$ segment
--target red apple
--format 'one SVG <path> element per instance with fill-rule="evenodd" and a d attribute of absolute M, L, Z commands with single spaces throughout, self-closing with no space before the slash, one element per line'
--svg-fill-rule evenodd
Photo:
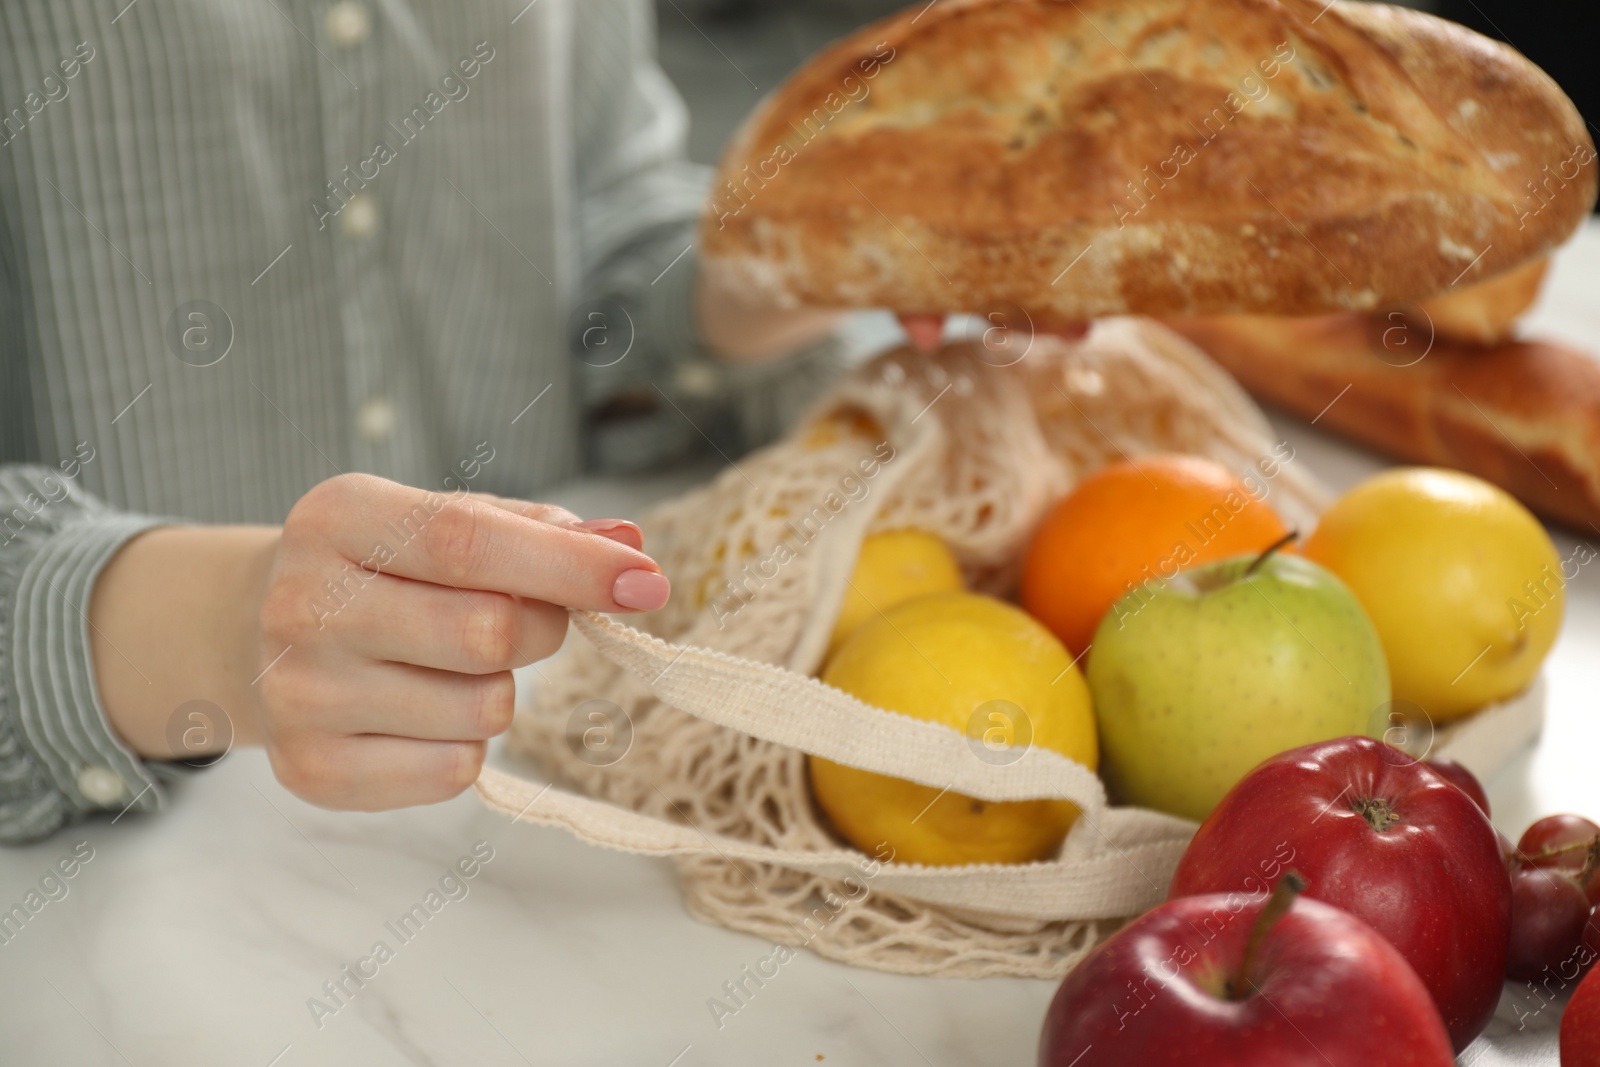
<path fill-rule="evenodd" d="M 1426 761 L 1431 769 L 1467 794 L 1487 816 L 1491 814 L 1490 806 L 1485 789 L 1475 775 L 1463 765 L 1447 757 L 1436 757 Z"/>
<path fill-rule="evenodd" d="M 1235 893 L 1190 897 L 1159 905 L 1099 946 L 1067 976 L 1048 1009 L 1040 1044 L 1039 1067 L 1123 1067 L 1161 1063 L 1258 1067 L 1448 1067 L 1454 1063 L 1448 1036 L 1426 989 L 1402 957 L 1369 927 L 1338 909 L 1296 896 L 1293 874 L 1268 898 Z"/>
<path fill-rule="evenodd" d="M 1559 1030 L 1559 1054 L 1561 1067 L 1600 1067 L 1600 969 L 1591 972 L 1581 983 L 1566 1007 Z"/>
<path fill-rule="evenodd" d="M 1516 848 L 1505 835 L 1496 829 L 1495 833 L 1497 844 L 1502 861 L 1509 875 L 1518 869 L 1520 865 Z"/>
<path fill-rule="evenodd" d="M 1268 759 L 1238 783 L 1203 823 L 1179 864 L 1170 896 L 1260 889 L 1292 864 L 1308 881 L 1307 895 L 1348 911 L 1383 935 L 1413 967 L 1436 1002 L 1457 1053 L 1484 1029 L 1499 1001 L 1509 946 L 1511 888 L 1495 830 L 1471 798 L 1419 761 L 1396 757 L 1398 750 L 1370 738 L 1355 736 L 1304 746 Z"/>

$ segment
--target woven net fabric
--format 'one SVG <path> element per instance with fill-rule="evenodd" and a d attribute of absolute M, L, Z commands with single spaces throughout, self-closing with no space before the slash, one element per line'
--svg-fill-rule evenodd
<path fill-rule="evenodd" d="M 1277 454 L 1271 427 L 1246 395 L 1199 351 L 1157 323 L 1131 318 L 1100 321 L 1081 341 L 1036 336 L 1022 357 L 966 341 L 927 355 L 902 349 L 885 353 L 842 379 L 785 439 L 730 466 L 709 484 L 658 507 L 641 521 L 648 550 L 674 583 L 674 596 L 665 609 L 626 621 L 666 640 L 813 674 L 821 660 L 862 537 L 874 531 L 911 527 L 937 534 L 952 548 L 972 589 L 1007 597 L 1014 591 L 1020 554 L 1042 513 L 1083 476 L 1114 460 L 1173 450 L 1212 457 L 1271 492 L 1273 505 L 1291 524 L 1308 524 L 1324 502 L 1321 489 L 1291 462 L 1263 465 Z M 576 636 L 560 656 L 545 665 L 512 730 L 512 748 L 538 760 L 556 779 L 593 798 L 722 837 L 790 850 L 840 849 L 809 797 L 805 754 L 711 723 L 661 703 L 646 683 Z M 1031 919 L 936 904 L 871 888 L 872 858 L 864 856 L 861 879 L 825 877 L 768 863 L 735 862 L 708 847 L 705 854 L 674 858 L 688 911 L 705 920 L 850 963 L 898 973 L 1059 978 L 1119 921 L 1112 919 Z M 631 737 L 625 751 L 596 759 L 584 740 L 591 720 L 578 712 L 599 700 Z M 782 714 L 806 715 L 803 703 Z"/>

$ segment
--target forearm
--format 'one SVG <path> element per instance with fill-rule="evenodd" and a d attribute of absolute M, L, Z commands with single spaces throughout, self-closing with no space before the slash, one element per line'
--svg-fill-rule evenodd
<path fill-rule="evenodd" d="M 164 526 L 132 538 L 107 564 L 95 585 L 89 609 L 92 661 L 101 703 L 113 728 L 139 756 L 158 760 L 206 755 L 207 747 L 175 753 L 168 739 L 168 724 L 179 707 L 192 700 L 207 700 L 222 708 L 232 722 L 234 744 L 261 743 L 254 708 L 259 661 L 258 610 L 280 529 L 260 526 Z M 212 739 L 219 750 L 228 737 L 216 732 Z"/>

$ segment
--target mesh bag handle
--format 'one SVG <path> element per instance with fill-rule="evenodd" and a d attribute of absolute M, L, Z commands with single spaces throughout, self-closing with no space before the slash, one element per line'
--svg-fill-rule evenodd
<path fill-rule="evenodd" d="M 1023 865 L 980 864 L 940 867 L 886 863 L 872 877 L 877 888 L 937 904 L 1037 920 L 1116 918 L 1136 914 L 1159 902 L 1195 825 L 1187 821 L 1142 810 L 1110 808 L 1101 781 L 1087 767 L 1042 747 L 1032 746 L 1016 762 L 1000 766 L 977 757 L 968 738 L 955 729 L 873 707 L 819 681 L 779 667 L 700 648 L 674 645 L 597 614 L 573 611 L 573 626 L 609 659 L 640 679 L 665 704 L 728 728 L 855 767 L 993 801 L 1056 799 L 1072 801 L 1082 812 L 1057 860 Z M 781 849 L 700 830 L 490 769 L 478 781 L 479 795 L 491 807 L 528 822 L 562 827 L 589 843 L 624 851 L 669 856 L 717 856 L 730 862 L 768 863 L 835 878 L 859 876 L 864 863 L 876 863 L 859 852 Z"/>

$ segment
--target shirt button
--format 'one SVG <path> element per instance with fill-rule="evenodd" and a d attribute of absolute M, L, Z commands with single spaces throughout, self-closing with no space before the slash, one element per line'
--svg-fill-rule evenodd
<path fill-rule="evenodd" d="M 340 0 L 328 8 L 325 14 L 324 29 L 329 40 L 340 49 L 350 49 L 362 44 L 370 35 L 372 28 L 371 15 L 366 5 L 356 0 Z"/>
<path fill-rule="evenodd" d="M 126 786 L 120 777 L 108 767 L 98 764 L 90 764 L 82 768 L 77 776 L 76 782 L 79 792 L 92 803 L 105 806 L 113 805 L 121 798 L 126 790 Z"/>
<path fill-rule="evenodd" d="M 379 227 L 379 214 L 377 206 L 371 196 L 364 194 L 358 194 L 348 201 L 338 216 L 342 232 L 348 237 L 359 239 L 371 236 Z"/>
<path fill-rule="evenodd" d="M 688 398 L 699 400 L 709 399 L 718 392 L 719 380 L 716 370 L 706 361 L 691 361 L 681 365 L 675 374 L 673 384 L 677 391 Z"/>
<path fill-rule="evenodd" d="M 357 428 L 362 437 L 373 443 L 381 443 L 387 441 L 392 435 L 397 417 L 393 404 L 385 397 L 378 396 L 367 399 L 359 408 L 357 414 Z"/>

